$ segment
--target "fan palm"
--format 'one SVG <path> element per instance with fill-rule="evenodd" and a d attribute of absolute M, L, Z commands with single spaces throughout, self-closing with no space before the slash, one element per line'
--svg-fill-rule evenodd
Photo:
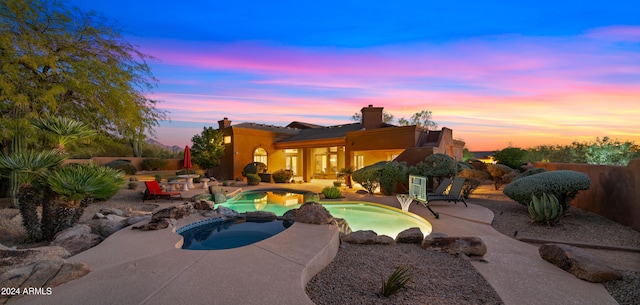
<path fill-rule="evenodd" d="M 37 205 L 43 202 L 43 193 L 33 186 L 43 179 L 49 169 L 59 166 L 66 159 L 55 150 L 48 151 L 29 151 L 15 152 L 9 155 L 0 154 L 0 168 L 4 168 L 12 171 L 12 177 L 16 179 L 20 183 L 20 187 L 18 191 L 18 198 L 19 207 L 22 217 L 24 226 L 29 236 L 32 240 L 40 240 L 41 234 L 37 211 Z"/>
<path fill-rule="evenodd" d="M 96 135 L 96 132 L 84 123 L 67 117 L 56 117 L 48 115 L 43 115 L 45 116 L 37 117 L 31 120 L 31 123 L 42 131 L 51 136 L 56 143 L 54 148 L 58 149 L 63 152 L 65 152 L 65 145 L 73 141 L 90 138 Z"/>

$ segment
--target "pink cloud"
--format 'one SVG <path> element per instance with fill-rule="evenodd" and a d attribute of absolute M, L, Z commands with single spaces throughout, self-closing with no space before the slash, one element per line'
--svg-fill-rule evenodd
<path fill-rule="evenodd" d="M 615 25 L 617 26 L 612 26 L 594 29 L 586 33 L 586 37 L 597 39 L 615 41 L 640 42 L 640 26 L 622 25 Z"/>

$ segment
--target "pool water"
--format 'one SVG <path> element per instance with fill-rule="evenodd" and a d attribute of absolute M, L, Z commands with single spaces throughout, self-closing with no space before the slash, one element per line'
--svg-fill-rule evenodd
<path fill-rule="evenodd" d="M 277 220 L 266 222 L 245 222 L 235 223 L 235 220 L 227 221 L 223 221 L 219 219 L 210 219 L 212 220 L 196 224 L 175 231 L 183 237 L 183 242 L 182 249 L 195 250 L 215 250 L 228 249 L 240 247 L 255 243 L 275 235 L 286 229 L 282 221 Z"/>
<path fill-rule="evenodd" d="M 364 230 L 372 230 L 381 235 L 386 235 L 394 238 L 401 232 L 412 227 L 418 227 L 426 235 L 430 234 L 432 230 L 431 224 L 423 218 L 417 215 L 384 205 L 366 202 L 321 202 L 326 209 L 335 217 L 340 218 L 344 218 L 348 223 L 353 231 Z M 232 200 L 228 201 L 222 205 L 242 213 L 243 212 L 260 210 L 273 212 L 280 216 L 290 209 L 298 208 L 303 203 L 305 199 L 302 193 L 264 191 L 248 191 L 241 194 Z"/>

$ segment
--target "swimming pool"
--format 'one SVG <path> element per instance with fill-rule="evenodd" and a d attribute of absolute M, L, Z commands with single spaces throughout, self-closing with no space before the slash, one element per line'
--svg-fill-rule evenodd
<path fill-rule="evenodd" d="M 346 219 L 353 231 L 364 230 L 372 230 L 381 235 L 386 235 L 394 238 L 401 232 L 412 227 L 418 227 L 424 235 L 430 234 L 432 230 L 431 224 L 420 216 L 391 207 L 385 205 L 367 202 L 332 202 L 320 201 L 323 205 L 334 217 Z M 269 190 L 271 191 L 245 191 L 222 205 L 241 212 L 261 210 L 273 212 L 280 216 L 290 209 L 298 208 L 306 200 L 305 196 L 308 192 L 293 191 L 289 190 L 283 191 Z"/>
<path fill-rule="evenodd" d="M 195 250 L 215 250 L 228 249 L 240 247 L 255 243 L 275 235 L 283 231 L 287 228 L 281 220 L 265 221 L 261 222 L 257 221 L 249 221 L 236 223 L 236 220 L 223 220 L 220 218 L 212 218 L 201 221 L 179 228 L 176 232 L 183 237 L 183 243 L 180 249 Z"/>

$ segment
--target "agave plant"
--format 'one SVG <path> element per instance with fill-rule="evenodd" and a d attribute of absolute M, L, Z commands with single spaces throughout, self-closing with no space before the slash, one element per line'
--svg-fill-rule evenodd
<path fill-rule="evenodd" d="M 406 286 L 407 283 L 412 279 L 414 275 L 409 270 L 408 266 L 399 266 L 388 278 L 386 281 L 382 279 L 382 285 L 381 292 L 383 296 L 387 297 L 392 295 L 396 293 L 401 289 Z"/>
<path fill-rule="evenodd" d="M 532 199 L 528 206 L 529 215 L 534 222 L 546 223 L 550 225 L 557 223 L 562 216 L 564 211 L 562 206 L 559 202 L 555 195 L 543 193 L 539 199 L 536 195 L 532 195 Z"/>

